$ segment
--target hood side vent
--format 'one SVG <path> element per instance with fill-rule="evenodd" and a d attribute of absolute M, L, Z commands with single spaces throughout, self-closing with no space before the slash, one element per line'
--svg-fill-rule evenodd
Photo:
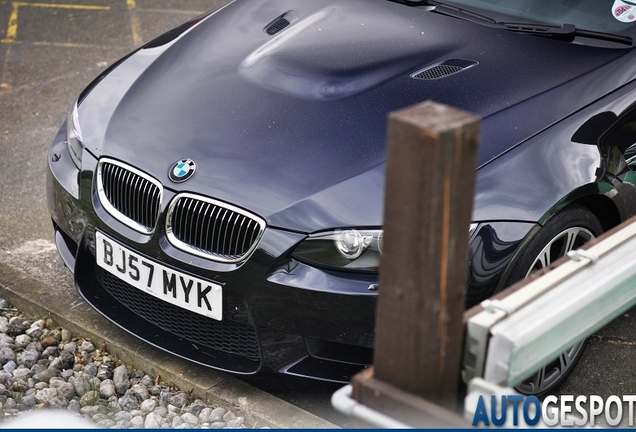
<path fill-rule="evenodd" d="M 457 73 L 465 70 L 478 64 L 478 62 L 473 60 L 457 59 L 450 59 L 431 65 L 430 65 L 411 74 L 411 78 L 422 80 L 437 80 Z"/>
<path fill-rule="evenodd" d="M 282 15 L 278 17 L 267 25 L 264 29 L 265 33 L 271 36 L 276 34 L 283 30 L 299 18 L 299 14 L 294 11 L 287 11 Z"/>
<path fill-rule="evenodd" d="M 289 26 L 290 22 L 283 17 L 280 17 L 276 20 L 266 28 L 266 33 L 270 35 L 273 35 L 281 31 L 288 26 Z"/>

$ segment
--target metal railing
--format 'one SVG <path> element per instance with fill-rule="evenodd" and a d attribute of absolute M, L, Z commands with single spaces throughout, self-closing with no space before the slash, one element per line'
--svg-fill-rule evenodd
<path fill-rule="evenodd" d="M 568 255 L 570 259 L 517 291 L 500 300 L 490 300 L 482 303 L 484 310 L 468 320 L 464 353 L 464 379 L 467 383 L 472 377 L 482 377 L 487 381 L 500 385 L 514 387 L 572 346 L 600 329 L 636 304 L 636 223 L 631 223 L 584 250 L 571 251 Z"/>
<path fill-rule="evenodd" d="M 464 415 L 466 419 L 471 419 L 474 413 L 469 407 L 475 407 L 474 399 L 477 395 L 514 394 L 513 388 L 572 346 L 591 335 L 632 307 L 636 305 L 636 218 L 632 218 L 618 229 L 595 242 L 587 248 L 571 251 L 568 255 L 570 259 L 501 299 L 484 301 L 481 305 L 484 309 L 467 320 L 462 375 L 468 386 Z M 378 427 L 410 427 L 398 421 L 361 405 L 350 397 L 351 390 L 349 385 L 334 394 L 332 405 L 338 410 L 366 424 Z"/>

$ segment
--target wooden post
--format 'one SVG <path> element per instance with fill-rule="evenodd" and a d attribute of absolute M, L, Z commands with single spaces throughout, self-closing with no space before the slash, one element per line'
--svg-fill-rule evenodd
<path fill-rule="evenodd" d="M 480 119 L 471 114 L 431 102 L 423 103 L 391 114 L 388 121 L 387 172 L 384 220 L 384 240 L 377 311 L 374 371 L 359 375 L 354 380 L 354 398 L 371 408 L 385 409 L 392 406 L 385 414 L 397 416 L 400 409 L 407 411 L 404 394 L 424 399 L 451 410 L 456 407 L 461 361 L 468 252 L 468 234 L 471 218 L 478 148 Z M 402 402 L 395 404 L 396 396 L 398 389 L 402 394 Z M 418 401 L 409 409 L 417 411 Z M 395 387 L 396 393 L 386 389 Z M 426 427 L 430 423 L 414 425 Z"/>

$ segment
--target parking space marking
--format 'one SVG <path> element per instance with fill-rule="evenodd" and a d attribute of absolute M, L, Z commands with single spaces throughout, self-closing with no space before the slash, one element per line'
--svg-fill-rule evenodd
<path fill-rule="evenodd" d="M 27 90 L 40 85 L 67 78 L 66 74 L 49 80 L 29 83 L 16 86 L 10 83 L 6 76 L 11 55 L 14 46 L 24 45 L 29 46 L 48 46 L 70 48 L 94 48 L 95 44 L 87 43 L 20 40 L 18 33 L 20 11 L 28 7 L 32 8 L 85 11 L 112 11 L 112 6 L 90 4 L 86 5 L 67 3 L 44 3 L 40 0 L 33 2 L 24 0 L 11 2 L 10 13 L 5 38 L 0 40 L 0 46 L 5 45 L 4 61 L 0 61 L 0 97 L 10 93 Z M 115 0 L 109 3 L 120 3 L 123 7 L 124 1 L 129 16 L 132 41 L 136 47 L 141 46 L 144 42 L 141 22 L 139 14 L 153 13 L 174 14 L 183 15 L 188 19 L 201 14 L 202 11 L 194 10 L 150 8 L 138 7 L 136 0 Z M 111 45 L 100 45 L 101 48 L 111 48 Z M 21 17 L 22 21 L 27 20 L 23 13 Z M 91 70 L 95 67 L 89 66 L 86 70 Z M 102 3 L 110 2 L 106 0 Z M 0 21 L 0 26 L 4 25 Z"/>
<path fill-rule="evenodd" d="M 10 56 L 11 50 L 11 45 L 8 45 L 6 51 L 5 50 L 4 60 L 2 66 L 0 78 L 0 89 L 3 90 L 10 90 L 13 88 L 12 85 L 5 81 L 5 71 L 7 70 L 8 60 Z"/>
<path fill-rule="evenodd" d="M 600 342 L 608 343 L 613 345 L 630 346 L 636 346 L 636 342 L 628 340 L 622 337 L 610 336 L 597 335 L 593 335 L 592 338 Z"/>
<path fill-rule="evenodd" d="M 59 9 L 84 10 L 109 11 L 111 6 L 89 5 L 66 4 L 44 3 L 12 2 L 12 9 L 9 20 L 7 30 L 6 37 L 0 41 L 0 42 L 12 44 L 16 41 L 18 29 L 18 15 L 20 7 L 50 8 Z M 76 46 L 73 44 L 64 44 L 50 43 L 50 45 Z M 46 45 L 46 42 L 41 43 Z"/>
<path fill-rule="evenodd" d="M 141 34 L 141 27 L 137 15 L 135 11 L 136 7 L 136 3 L 135 0 L 126 0 L 127 7 L 129 12 L 130 20 L 131 31 L 134 45 L 139 47 L 143 42 Z"/>

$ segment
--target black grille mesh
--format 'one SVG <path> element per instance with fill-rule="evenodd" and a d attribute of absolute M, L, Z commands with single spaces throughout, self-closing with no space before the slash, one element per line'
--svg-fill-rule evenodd
<path fill-rule="evenodd" d="M 267 34 L 272 35 L 273 35 L 279 32 L 291 24 L 290 23 L 287 19 L 283 18 L 285 17 L 280 17 L 267 27 L 266 32 Z"/>
<path fill-rule="evenodd" d="M 432 80 L 441 78 L 449 75 L 455 73 L 459 72 L 464 69 L 464 67 L 452 65 L 441 64 L 424 70 L 412 75 L 413 78 L 424 80 Z"/>
<path fill-rule="evenodd" d="M 147 321 L 164 330 L 199 345 L 230 354 L 237 355 L 253 361 L 260 361 L 260 349 L 254 328 L 251 324 L 245 324 L 229 320 L 217 321 L 186 310 L 151 296 L 135 288 L 104 270 L 100 266 L 95 266 L 97 279 L 100 285 L 111 295 L 124 306 Z"/>

